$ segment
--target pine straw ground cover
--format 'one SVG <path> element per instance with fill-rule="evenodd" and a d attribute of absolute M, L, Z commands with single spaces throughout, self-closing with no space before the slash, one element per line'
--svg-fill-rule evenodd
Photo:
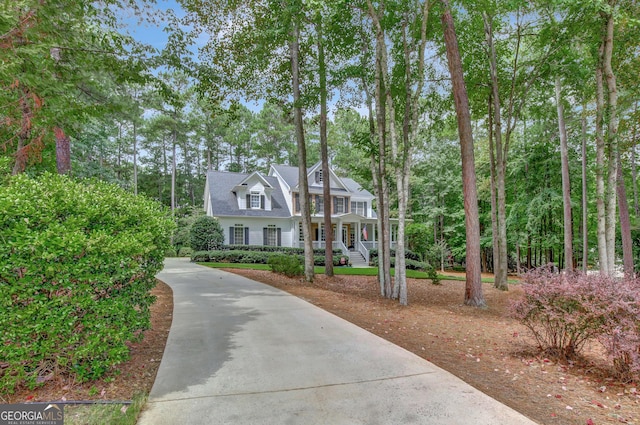
<path fill-rule="evenodd" d="M 524 328 L 505 314 L 509 300 L 521 296 L 519 285 L 511 285 L 509 292 L 499 292 L 486 283 L 484 289 L 489 308 L 484 310 L 462 306 L 464 281 L 444 281 L 441 286 L 434 286 L 427 280 L 409 279 L 409 307 L 401 307 L 395 302 L 380 298 L 375 277 L 351 276 L 337 276 L 331 279 L 318 275 L 313 285 L 266 271 L 234 269 L 228 270 L 285 290 L 405 348 L 447 370 L 484 392 L 517 410 L 541 424 L 640 424 L 640 392 L 634 383 L 621 383 L 608 377 L 610 373 L 602 355 L 596 346 L 590 348 L 583 359 L 570 364 L 557 363 L 538 355 Z M 152 329 L 146 332 L 144 340 L 132 347 L 131 359 L 120 367 L 120 371 L 99 381 L 82 384 L 60 380 L 49 381 L 46 386 L 33 391 L 23 390 L 12 395 L 0 394 L 0 403 L 62 400 L 129 400 L 136 394 L 150 391 L 164 349 L 173 311 L 171 288 L 161 283 L 153 290 L 158 299 L 152 308 Z"/>
<path fill-rule="evenodd" d="M 595 345 L 588 347 L 583 358 L 570 363 L 561 363 L 545 358 L 536 351 L 534 343 L 523 326 L 506 316 L 508 302 L 522 295 L 520 285 L 511 285 L 508 292 L 497 291 L 489 284 L 484 284 L 484 292 L 489 307 L 485 310 L 463 306 L 464 281 L 443 280 L 440 286 L 432 285 L 429 280 L 408 279 L 409 307 L 401 307 L 396 302 L 380 298 L 376 277 L 356 276 L 337 276 L 330 278 L 317 274 L 314 284 L 306 284 L 298 279 L 290 279 L 267 271 L 234 269 L 228 270 L 287 291 L 406 349 L 450 372 L 487 394 L 522 413 L 540 424 L 640 424 L 640 391 L 634 383 L 622 383 L 610 378 L 611 372 L 599 347 Z"/>

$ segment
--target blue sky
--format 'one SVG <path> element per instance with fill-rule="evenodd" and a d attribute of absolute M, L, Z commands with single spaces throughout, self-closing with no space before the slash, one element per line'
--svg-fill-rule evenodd
<path fill-rule="evenodd" d="M 139 41 L 152 46 L 158 49 L 162 49 L 165 45 L 167 40 L 167 33 L 163 30 L 165 26 L 160 22 L 155 24 L 146 20 L 143 22 L 139 22 L 139 18 L 134 16 L 123 16 L 123 22 L 131 36 L 135 38 Z M 164 12 L 171 11 L 178 17 L 183 17 L 185 14 L 181 7 L 176 0 L 155 0 L 155 4 L 148 6 L 148 12 L 151 16 L 146 18 L 158 19 L 158 14 L 155 14 L 154 11 Z"/>

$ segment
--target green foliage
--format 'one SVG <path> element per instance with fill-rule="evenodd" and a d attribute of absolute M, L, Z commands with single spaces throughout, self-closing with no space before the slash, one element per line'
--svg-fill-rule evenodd
<path fill-rule="evenodd" d="M 193 253 L 193 249 L 189 247 L 181 247 L 177 255 L 179 257 L 191 257 Z"/>
<path fill-rule="evenodd" d="M 190 239 L 192 251 L 211 250 L 219 248 L 224 242 L 224 235 L 223 230 L 218 221 L 212 217 L 208 216 L 201 216 L 195 220 L 190 230 Z"/>
<path fill-rule="evenodd" d="M 427 278 L 431 279 L 433 285 L 439 285 L 441 284 L 441 280 L 437 273 L 436 269 L 432 266 L 428 266 L 424 269 L 427 275 Z"/>
<path fill-rule="evenodd" d="M 174 223 L 157 203 L 128 193 L 117 187 L 103 182 L 78 182 L 64 176 L 45 174 L 37 179 L 22 175 L 13 178 L 0 188 L 0 303 L 3 313 L 0 317 L 0 358 L 5 366 L 0 373 L 0 392 L 10 392 L 20 385 L 32 387 L 56 374 L 69 375 L 80 381 L 98 378 L 129 357 L 128 341 L 136 340 L 149 325 L 149 306 L 155 301 L 149 293 L 156 283 L 155 276 L 161 269 Z"/>
<path fill-rule="evenodd" d="M 416 270 L 425 271 L 433 268 L 427 263 L 419 261 L 408 259 L 405 260 L 406 264 L 406 269 L 411 270 Z M 378 256 L 370 257 L 370 262 L 372 266 L 377 267 L 378 265 Z M 390 260 L 391 267 L 395 267 L 395 256 L 392 256 Z"/>
<path fill-rule="evenodd" d="M 406 248 L 405 253 L 405 258 L 409 260 L 420 261 L 421 261 L 420 255 Z M 379 257 L 378 256 L 378 249 L 374 249 L 376 248 L 370 250 L 370 257 L 371 259 Z M 395 249 L 391 248 L 391 256 L 395 258 L 396 252 L 395 254 Z"/>
<path fill-rule="evenodd" d="M 240 263 L 248 264 L 269 264 L 269 260 L 275 256 L 284 255 L 292 257 L 304 258 L 303 251 L 297 248 L 279 247 L 243 246 L 238 245 L 237 248 L 247 248 L 249 249 L 235 249 L 208 251 L 199 251 L 192 254 L 191 259 L 194 262 Z M 325 262 L 324 249 L 314 250 L 314 265 L 319 266 L 324 266 Z M 345 265 L 340 263 L 341 258 L 346 258 L 348 265 L 348 257 L 344 256 L 340 250 L 334 250 L 333 264 L 336 266 Z M 259 248 L 277 248 L 264 250 Z"/>
<path fill-rule="evenodd" d="M 238 250 L 249 251 L 266 252 L 287 253 L 293 255 L 304 255 L 304 248 L 287 247 L 277 246 L 255 245 L 225 245 L 221 247 L 220 246 L 219 250 Z M 324 248 L 318 248 L 313 250 L 314 256 L 325 255 L 325 251 Z M 338 255 L 342 255 L 342 251 L 339 249 L 333 249 L 334 256 Z"/>
<path fill-rule="evenodd" d="M 268 264 L 270 265 L 272 272 L 277 273 L 283 274 L 288 277 L 296 277 L 304 275 L 304 267 L 303 260 L 299 256 L 283 255 L 274 255 L 269 258 Z"/>
<path fill-rule="evenodd" d="M 413 222 L 407 224 L 405 231 L 407 239 L 407 247 L 414 252 L 421 256 L 422 261 L 426 259 L 428 249 L 433 240 L 432 229 L 426 223 L 417 223 Z"/>

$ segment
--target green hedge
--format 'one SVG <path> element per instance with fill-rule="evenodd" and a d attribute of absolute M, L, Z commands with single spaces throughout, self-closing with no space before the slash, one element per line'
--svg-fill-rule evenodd
<path fill-rule="evenodd" d="M 420 255 L 408 249 L 405 249 L 405 258 L 410 260 L 417 261 L 421 261 Z M 379 249 L 375 248 L 370 250 L 370 259 L 377 258 L 378 256 L 378 250 Z M 391 258 L 395 257 L 396 254 L 395 249 L 391 248 Z"/>
<path fill-rule="evenodd" d="M 409 259 L 406 259 L 406 268 L 412 270 L 428 271 L 433 268 L 427 263 L 413 260 Z M 377 256 L 370 259 L 370 264 L 375 267 L 379 266 L 378 265 L 378 258 Z M 390 260 L 391 267 L 395 267 L 395 257 L 392 257 Z"/>
<path fill-rule="evenodd" d="M 170 247 L 169 240 L 174 224 L 160 204 L 142 197 L 137 197 L 116 186 L 102 182 L 81 183 L 64 176 L 47 174 L 40 177 L 16 176 L 0 187 L 0 313 L 0 393 L 12 392 L 19 386 L 33 387 L 57 374 L 72 376 L 79 381 L 97 378 L 128 358 L 129 350 L 127 343 L 141 337 L 143 331 L 150 326 L 150 306 L 154 300 L 149 291 L 156 285 L 155 275 L 162 269 L 164 255 Z"/>
<path fill-rule="evenodd" d="M 304 263 L 304 256 L 299 254 L 287 252 L 265 252 L 245 250 L 217 250 L 215 251 L 200 251 L 196 252 L 191 256 L 191 260 L 195 262 L 239 263 L 256 264 L 269 264 L 270 259 L 276 256 L 285 255 L 298 258 Z M 314 255 L 314 266 L 325 266 L 325 258 L 324 253 L 321 255 Z M 340 251 L 333 256 L 333 264 L 336 266 L 340 265 L 340 259 L 343 257 L 348 260 L 348 256 L 343 255 Z"/>
<path fill-rule="evenodd" d="M 287 254 L 291 254 L 304 255 L 304 248 L 300 248 L 276 246 L 250 245 L 224 245 L 216 250 L 240 250 L 245 251 L 266 252 Z M 325 249 L 323 248 L 313 249 L 315 255 L 325 255 Z M 342 251 L 339 249 L 333 249 L 333 255 L 342 255 Z"/>

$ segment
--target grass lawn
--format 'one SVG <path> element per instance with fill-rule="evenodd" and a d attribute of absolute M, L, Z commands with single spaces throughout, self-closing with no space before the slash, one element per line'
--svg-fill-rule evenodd
<path fill-rule="evenodd" d="M 270 270 L 270 266 L 266 264 L 229 263 L 203 262 L 197 264 L 213 268 L 231 268 L 242 269 L 265 270 Z M 334 269 L 334 275 L 372 276 L 378 275 L 378 267 L 357 268 L 349 267 L 342 267 L 336 266 Z M 407 270 L 407 278 L 428 279 L 427 273 L 415 270 Z M 465 278 L 461 276 L 453 276 L 438 274 L 438 277 L 442 280 L 450 280 L 465 281 Z M 326 268 L 317 266 L 314 269 L 316 274 L 324 274 Z M 482 281 L 486 283 L 493 283 L 493 278 L 483 278 Z M 512 284 L 518 283 L 518 281 L 512 280 L 507 281 Z M 394 275 L 394 270 L 392 267 L 391 274 Z"/>

